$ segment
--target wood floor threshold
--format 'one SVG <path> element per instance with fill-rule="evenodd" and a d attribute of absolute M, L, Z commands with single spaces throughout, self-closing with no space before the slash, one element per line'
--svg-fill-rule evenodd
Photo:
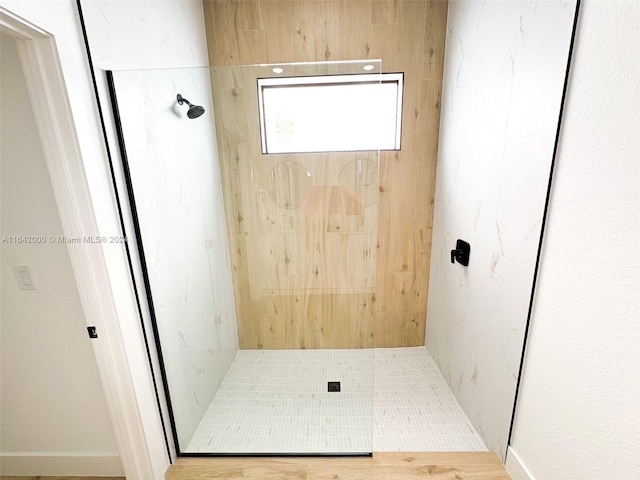
<path fill-rule="evenodd" d="M 494 452 L 424 452 L 406 453 L 381 452 L 374 453 L 372 457 L 283 457 L 201 458 L 179 458 L 167 472 L 164 480 L 233 480 L 244 479 L 267 480 L 419 480 L 427 479 L 438 480 L 511 480 Z"/>

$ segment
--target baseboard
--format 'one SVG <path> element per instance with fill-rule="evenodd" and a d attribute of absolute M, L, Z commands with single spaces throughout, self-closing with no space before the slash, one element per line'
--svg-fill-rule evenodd
<path fill-rule="evenodd" d="M 124 476 L 123 466 L 118 453 L 110 452 L 94 452 L 82 454 L 74 453 L 52 453 L 46 452 L 27 453 L 20 452 L 16 453 L 0 453 L 0 475 L 11 476 Z"/>
<path fill-rule="evenodd" d="M 510 447 L 508 447 L 507 455 L 505 464 L 505 468 L 510 476 L 512 480 L 536 480 L 526 467 L 516 452 Z"/>

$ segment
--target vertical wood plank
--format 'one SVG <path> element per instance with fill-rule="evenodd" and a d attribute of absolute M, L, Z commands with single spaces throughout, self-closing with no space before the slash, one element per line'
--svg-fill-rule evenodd
<path fill-rule="evenodd" d="M 397 0 L 378 0 L 372 2 L 372 24 L 376 25 L 383 24 L 397 24 L 402 13 L 404 2 Z"/>
<path fill-rule="evenodd" d="M 211 65 L 219 66 L 224 65 L 237 65 L 239 62 L 239 55 L 237 39 L 237 31 L 235 23 L 237 8 L 236 2 L 218 1 L 209 1 L 204 4 L 206 18 L 211 18 L 210 23 L 206 23 L 205 27 L 213 25 L 213 32 L 207 31 L 207 36 L 209 44 L 210 57 L 212 61 Z"/>
<path fill-rule="evenodd" d="M 267 30 L 248 30 L 239 32 L 238 37 L 238 46 L 240 62 L 244 64 L 253 64 L 261 62 L 268 56 L 266 39 L 267 37 Z"/>
<path fill-rule="evenodd" d="M 347 2 L 341 2 L 340 7 L 341 19 L 339 37 L 333 44 L 339 43 L 341 48 L 340 54 L 335 60 L 347 60 L 377 58 L 372 56 L 371 46 L 372 42 L 372 1 L 365 1 L 354 0 Z"/>
<path fill-rule="evenodd" d="M 405 66 L 402 64 L 400 51 L 402 47 L 401 43 L 393 40 L 399 38 L 401 25 L 397 23 L 391 24 L 376 24 L 372 26 L 371 41 L 372 50 L 371 53 L 371 58 L 379 58 L 383 59 L 382 67 L 385 72 L 404 72 Z M 405 95 L 404 106 L 408 105 Z"/>
<path fill-rule="evenodd" d="M 324 1 L 313 1 L 309 2 L 289 2 L 293 4 L 293 13 L 295 33 L 293 36 L 293 42 L 294 54 L 291 61 L 300 62 L 311 62 L 326 58 L 328 49 L 327 38 L 327 31 L 325 27 L 326 8 Z"/>
<path fill-rule="evenodd" d="M 291 29 L 296 27 L 291 23 L 298 2 L 288 1 L 273 1 L 263 2 L 263 10 L 265 18 L 265 25 L 267 34 L 265 40 L 267 52 L 267 56 L 260 61 L 254 63 L 284 63 L 294 61 L 294 47 L 295 43 L 291 41 L 292 34 Z"/>
<path fill-rule="evenodd" d="M 427 2 L 426 7 L 424 34 L 424 44 L 423 59 L 424 79 L 439 80 L 443 79 L 444 54 L 447 24 L 448 2 L 444 1 L 432 1 Z"/>
<path fill-rule="evenodd" d="M 238 31 L 265 30 L 262 12 L 261 3 L 259 0 L 225 0 L 236 5 L 235 12 L 235 26 Z"/>
<path fill-rule="evenodd" d="M 432 159 L 437 158 L 438 148 L 442 80 L 423 80 L 422 85 L 419 118 L 416 134 L 420 140 L 422 148 L 415 157 L 417 169 L 414 180 L 416 190 L 421 196 L 419 202 L 424 210 L 416 209 L 414 213 L 413 224 L 414 228 L 432 229 L 433 213 L 433 207 L 435 195 L 436 170 L 436 164 Z"/>
<path fill-rule="evenodd" d="M 343 29 L 343 25 L 344 21 L 343 16 L 344 15 L 343 2 L 339 0 L 325 0 L 325 17 L 323 29 L 326 31 L 325 40 L 325 48 L 322 54 L 324 56 L 319 60 L 330 61 L 334 61 L 344 59 L 344 42 L 341 36 Z"/>

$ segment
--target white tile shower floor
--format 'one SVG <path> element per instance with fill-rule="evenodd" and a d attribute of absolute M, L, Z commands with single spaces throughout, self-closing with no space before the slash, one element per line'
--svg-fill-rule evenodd
<path fill-rule="evenodd" d="M 487 451 L 485 446 L 461 408 L 425 347 L 343 350 L 240 350 L 184 453 L 278 454 L 297 453 L 366 453 L 374 451 Z M 341 393 L 327 392 L 328 381 L 341 381 Z"/>

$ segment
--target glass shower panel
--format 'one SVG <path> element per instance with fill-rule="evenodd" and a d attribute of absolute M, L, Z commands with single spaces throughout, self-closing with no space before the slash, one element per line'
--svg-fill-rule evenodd
<path fill-rule="evenodd" d="M 377 150 L 267 154 L 262 153 L 258 79 L 381 74 L 381 61 L 264 65 L 126 72 L 113 72 L 114 105 L 120 112 L 125 173 L 130 181 L 130 198 L 137 222 L 139 241 L 166 389 L 174 424 L 174 438 L 181 455 L 262 454 L 365 454 L 373 451 L 374 348 L 373 342 L 379 185 L 378 176 L 379 154 Z M 296 123 L 283 112 L 274 124 L 282 138 L 296 133 Z M 205 114 L 194 119 L 187 118 L 187 106 L 176 103 L 177 94 L 205 108 Z M 321 126 L 336 120 L 329 116 L 320 121 L 318 135 L 323 135 Z M 359 133 L 362 125 L 349 126 Z"/>
<path fill-rule="evenodd" d="M 241 402 L 266 443 L 254 445 L 250 451 L 292 453 L 364 453 L 372 451 L 372 434 L 374 359 L 373 341 L 378 205 L 378 151 L 368 151 L 262 154 L 258 80 L 279 77 L 283 85 L 301 78 L 381 73 L 380 61 L 358 62 L 241 66 L 212 68 L 212 83 L 225 203 L 238 323 L 240 356 L 250 354 L 235 393 L 230 393 L 234 402 Z M 276 127 L 281 137 L 294 136 L 301 127 L 283 105 Z M 337 119 L 327 115 L 319 121 L 318 137 L 324 135 L 322 125 L 330 125 Z M 218 445 L 226 451 L 237 451 L 242 445 L 232 447 L 233 437 Z M 340 392 L 329 391 L 329 382 L 340 382 Z M 360 125 L 350 125 L 359 134 Z M 376 96 L 369 100 L 375 106 Z"/>
<path fill-rule="evenodd" d="M 114 107 L 121 129 L 120 140 L 124 172 L 129 184 L 129 196 L 156 341 L 174 427 L 174 439 L 180 451 L 187 446 L 238 352 L 237 326 L 232 286 L 219 166 L 213 120 L 210 75 L 209 68 L 111 72 L 111 91 Z M 177 94 L 205 107 L 206 113 L 193 121 L 186 116 L 187 107 L 178 105 Z M 130 248 L 136 247 L 130 232 Z"/>
<path fill-rule="evenodd" d="M 372 347 L 373 311 L 373 294 L 375 286 L 378 207 L 378 151 L 369 151 L 263 154 L 261 146 L 260 115 L 257 92 L 258 78 L 279 77 L 285 83 L 288 76 L 294 80 L 301 77 L 366 73 L 361 67 L 370 64 L 379 73 L 381 64 L 377 61 L 309 64 L 221 67 L 212 69 L 212 82 L 230 248 L 234 270 L 234 286 L 241 349 L 280 349 L 363 348 Z M 283 115 L 280 127 L 284 134 L 296 134 L 296 124 Z M 331 124 L 335 119 L 328 117 L 319 123 Z M 360 125 L 351 125 L 356 132 Z"/>

